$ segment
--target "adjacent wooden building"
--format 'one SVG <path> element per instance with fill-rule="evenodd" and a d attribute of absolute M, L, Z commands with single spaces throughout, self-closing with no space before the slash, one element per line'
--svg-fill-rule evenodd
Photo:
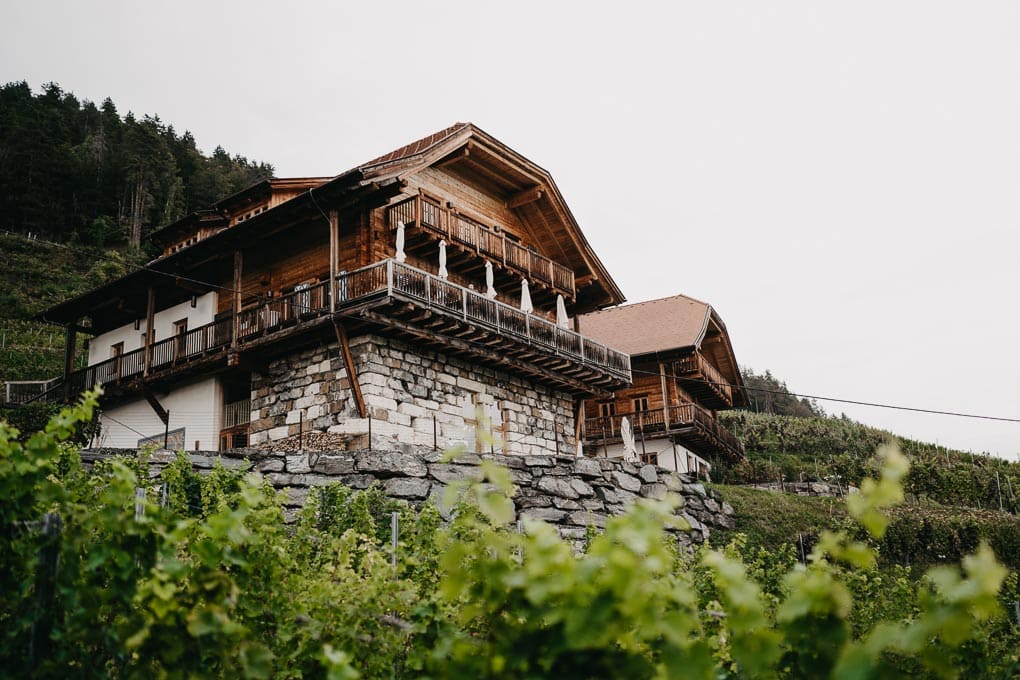
<path fill-rule="evenodd" d="M 637 452 L 644 460 L 672 470 L 704 475 L 710 467 L 709 459 L 738 459 L 744 456 L 742 444 L 717 421 L 716 411 L 746 404 L 746 398 L 740 373 L 726 327 L 717 312 L 708 304 L 683 295 L 670 297 L 583 314 L 579 318 L 579 331 L 631 354 L 633 377 L 631 385 L 618 390 L 610 397 L 587 399 L 584 404 L 584 449 L 590 455 L 623 456 L 621 425 L 625 417 L 635 432 Z"/>

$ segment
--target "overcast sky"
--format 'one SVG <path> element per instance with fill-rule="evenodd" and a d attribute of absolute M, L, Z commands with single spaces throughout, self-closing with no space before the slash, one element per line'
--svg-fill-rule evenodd
<path fill-rule="evenodd" d="M 48 2 L 33 0 L 0 8 L 0 81 L 27 80 L 35 89 L 52 80 L 84 99 L 113 98 L 121 113 L 156 114 L 180 130 L 189 129 L 206 152 L 220 144 L 232 152 L 274 164 L 278 176 L 332 175 L 456 121 L 470 120 L 551 172 L 594 248 L 631 302 L 684 293 L 715 305 L 730 330 L 738 361 L 759 371 L 770 369 L 797 392 L 1020 419 L 1020 321 L 1017 316 L 1020 176 L 1020 2 L 764 2 L 489 3 Z M 826 409 L 908 436 L 1018 459 L 1020 425 L 823 403 Z"/>

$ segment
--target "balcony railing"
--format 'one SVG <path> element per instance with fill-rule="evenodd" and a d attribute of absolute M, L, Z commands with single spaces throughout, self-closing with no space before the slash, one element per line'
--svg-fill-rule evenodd
<path fill-rule="evenodd" d="M 336 299 L 335 309 L 339 311 L 377 297 L 399 298 L 453 316 L 471 324 L 535 347 L 544 353 L 564 357 L 627 382 L 631 380 L 630 357 L 544 319 L 408 265 L 391 260 L 384 260 L 367 267 L 338 275 L 332 293 Z M 160 340 L 150 346 L 148 363 L 144 347 L 90 366 L 71 375 L 72 392 L 77 393 L 96 384 L 117 383 L 186 364 L 235 346 L 239 349 L 293 326 L 331 313 L 329 282 L 322 282 L 275 298 L 270 298 L 187 332 Z"/>
<path fill-rule="evenodd" d="M 569 297 L 573 297 L 576 291 L 573 271 L 549 258 L 506 237 L 505 233 L 489 228 L 478 221 L 452 208 L 446 208 L 440 201 L 425 194 L 421 193 L 386 208 L 389 227 L 395 229 L 398 222 L 414 226 L 475 251 L 485 257 L 534 281 L 540 282 Z"/>
<path fill-rule="evenodd" d="M 221 429 L 227 429 L 250 422 L 251 404 L 250 400 L 240 400 L 235 402 L 224 404 L 222 423 Z"/>
<path fill-rule="evenodd" d="M 4 382 L 0 394 L 0 403 L 9 404 L 18 404 L 27 403 L 36 399 L 43 395 L 54 386 L 56 380 L 53 379 L 44 381 L 10 381 Z"/>
<path fill-rule="evenodd" d="M 725 402 L 728 407 L 733 405 L 733 389 L 728 380 L 698 351 L 677 361 L 675 367 L 675 374 L 681 376 L 695 375 L 700 376 L 703 388 L 713 393 Z M 684 385 L 690 391 L 698 391 L 698 385 Z"/>
<path fill-rule="evenodd" d="M 723 448 L 725 454 L 743 456 L 743 446 L 733 434 L 720 425 L 712 413 L 697 404 L 690 402 L 668 407 L 665 412 L 659 409 L 586 418 L 585 423 L 585 437 L 588 442 L 611 441 L 620 440 L 622 419 L 626 417 L 630 423 L 636 436 L 650 436 L 672 434 L 679 430 L 689 430 L 693 427 L 700 438 L 705 439 L 714 448 Z"/>

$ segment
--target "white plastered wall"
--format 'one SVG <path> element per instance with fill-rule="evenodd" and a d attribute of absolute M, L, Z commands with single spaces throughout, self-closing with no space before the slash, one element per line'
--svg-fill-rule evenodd
<path fill-rule="evenodd" d="M 188 450 L 218 450 L 222 410 L 222 391 L 218 380 L 211 378 L 176 386 L 170 392 L 155 395 L 161 405 L 170 412 L 169 431 L 184 429 L 184 447 Z M 94 445 L 118 448 L 134 448 L 142 438 L 163 435 L 165 426 L 145 399 L 139 398 L 104 410 L 102 421 L 102 434 Z M 188 319 L 188 328 L 193 329 L 214 321 L 217 301 L 215 292 L 197 297 L 195 307 L 189 301 L 155 312 L 153 321 L 154 342 L 170 337 L 174 331 L 174 323 L 184 318 Z M 89 365 L 111 358 L 111 347 L 121 341 L 125 353 L 142 348 L 147 322 L 142 318 L 137 331 L 132 323 L 93 337 L 89 347 Z"/>
<path fill-rule="evenodd" d="M 154 313 L 154 342 L 170 337 L 173 333 L 174 322 L 187 318 L 189 330 L 213 322 L 216 311 L 217 299 L 216 293 L 210 292 L 197 298 L 195 307 L 188 301 Z M 134 324 L 130 323 L 92 338 L 89 344 L 89 365 L 95 364 L 110 358 L 112 346 L 122 341 L 124 353 L 142 348 L 146 329 L 146 320 L 142 318 L 136 331 Z"/>
<path fill-rule="evenodd" d="M 674 445 L 667 439 L 662 438 L 646 439 L 643 445 L 638 435 L 635 441 L 637 453 L 658 454 L 658 466 L 665 469 L 687 474 L 697 475 L 696 466 L 701 466 L 702 470 L 710 470 L 711 464 L 679 444 Z M 608 444 L 605 448 L 600 444 L 594 454 L 598 457 L 622 458 L 624 454 L 623 444 Z"/>
<path fill-rule="evenodd" d="M 184 428 L 184 450 L 218 450 L 222 403 L 221 388 L 218 379 L 210 378 L 200 381 L 175 387 L 170 393 L 156 394 L 156 398 L 169 413 L 169 432 Z M 166 427 L 144 397 L 103 410 L 101 421 L 101 436 L 93 445 L 116 448 L 135 448 L 144 437 L 161 437 Z"/>

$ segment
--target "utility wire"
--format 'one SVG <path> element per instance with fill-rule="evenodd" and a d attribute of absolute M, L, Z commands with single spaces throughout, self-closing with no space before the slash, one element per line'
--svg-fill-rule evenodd
<path fill-rule="evenodd" d="M 785 395 L 831 402 L 929 414 L 1004 422 L 1020 423 L 1020 418 L 1013 418 L 935 409 L 922 408 L 825 396 L 813 395 L 761 388 L 751 388 L 755 391 L 772 394 Z M 235 294 L 240 293 L 238 289 L 156 269 L 147 265 L 129 265 L 137 271 L 143 270 L 167 277 Z M 701 378 L 694 378 L 665 374 L 667 378 L 671 378 L 680 381 L 729 387 L 731 389 L 740 389 L 739 386 L 724 382 L 716 382 Z M 653 376 L 661 376 L 659 372 L 632 369 L 632 373 L 637 373 Z M 261 303 L 275 300 L 255 293 L 254 297 Z M 322 210 L 312 195 L 313 204 L 328 222 L 328 217 Z M 292 299 L 291 305 L 311 309 L 310 303 L 303 305 Z M 113 262 L 114 258 L 101 254 L 96 257 Z"/>
<path fill-rule="evenodd" d="M 833 402 L 931 414 L 1006 422 L 1020 423 L 1020 418 L 1012 418 L 943 410 L 914 407 L 825 396 L 812 395 L 760 388 L 748 388 L 744 385 L 743 389 L 753 391 Z M 706 379 L 672 375 L 667 373 L 665 377 L 680 381 L 728 387 L 734 390 L 740 390 L 740 386 L 724 382 L 710 381 Z M 632 369 L 632 373 L 637 373 L 658 377 L 663 374 L 657 372 Z"/>

